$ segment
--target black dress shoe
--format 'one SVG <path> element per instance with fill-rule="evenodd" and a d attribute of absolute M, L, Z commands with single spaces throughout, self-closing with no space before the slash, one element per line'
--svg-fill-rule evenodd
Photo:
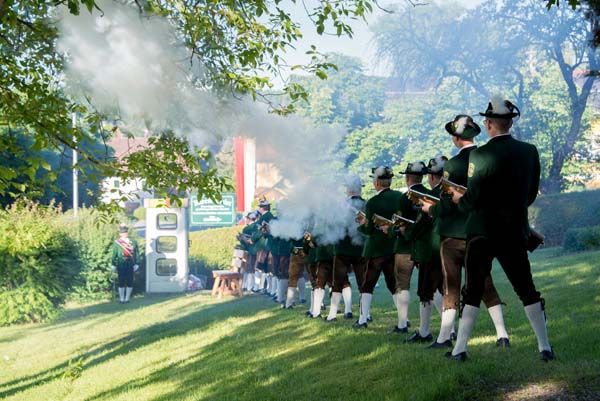
<path fill-rule="evenodd" d="M 545 362 L 547 362 L 555 359 L 555 356 L 553 351 L 552 349 L 550 350 L 544 350 L 540 352 L 540 359 Z"/>
<path fill-rule="evenodd" d="M 404 334 L 408 333 L 408 327 L 400 328 L 396 326 L 392 326 L 394 327 L 388 332 L 391 333 Z"/>
<path fill-rule="evenodd" d="M 304 299 L 302 299 L 298 302 L 301 304 L 302 304 L 306 303 L 306 300 Z"/>
<path fill-rule="evenodd" d="M 452 332 L 450 336 L 450 340 L 455 341 L 457 340 L 457 334 L 454 332 Z"/>
<path fill-rule="evenodd" d="M 314 316 L 311 314 L 310 313 L 307 317 L 311 319 L 322 319 L 322 316 L 320 314 L 316 316 Z"/>
<path fill-rule="evenodd" d="M 371 316 L 370 316 L 367 318 L 367 322 L 371 323 L 373 320 Z"/>
<path fill-rule="evenodd" d="M 434 349 L 451 348 L 453 347 L 453 344 L 451 340 L 449 339 L 441 343 L 437 342 L 437 340 L 431 344 L 426 348 L 430 349 Z"/>
<path fill-rule="evenodd" d="M 354 323 L 352 327 L 355 329 L 364 329 L 368 328 L 368 323 L 361 323 L 363 324 L 356 322 Z"/>
<path fill-rule="evenodd" d="M 334 319 L 325 319 L 326 324 L 327 323 L 330 323 L 337 322 L 337 318 L 332 318 Z"/>
<path fill-rule="evenodd" d="M 350 312 L 345 314 L 344 315 L 344 319 L 348 320 L 353 318 L 353 316 L 352 312 Z"/>
<path fill-rule="evenodd" d="M 466 361 L 468 358 L 468 357 L 466 352 L 462 352 L 456 355 L 454 355 L 453 356 L 452 351 L 448 351 L 445 355 L 446 358 L 462 362 Z"/>
<path fill-rule="evenodd" d="M 411 324 L 409 320 L 408 319 L 406 324 L 408 325 L 406 327 L 410 328 L 411 326 Z"/>
<path fill-rule="evenodd" d="M 417 330 L 405 341 L 408 343 L 421 343 L 430 342 L 434 339 L 433 338 L 432 334 L 428 334 L 427 336 L 422 336 L 418 330 Z"/>
<path fill-rule="evenodd" d="M 501 338 L 496 341 L 496 346 L 498 347 L 505 348 L 509 348 L 510 346 L 510 342 L 508 338 L 502 337 L 504 338 Z"/>
<path fill-rule="evenodd" d="M 311 311 L 309 310 L 305 312 L 306 317 L 307 316 L 311 316 Z"/>

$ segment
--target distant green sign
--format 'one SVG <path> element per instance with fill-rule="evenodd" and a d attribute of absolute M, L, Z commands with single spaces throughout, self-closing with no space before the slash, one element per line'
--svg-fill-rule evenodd
<path fill-rule="evenodd" d="M 192 195 L 190 202 L 190 226 L 231 226 L 236 224 L 236 209 L 235 211 L 236 201 L 235 194 L 231 193 L 223 193 L 221 202 L 215 203 L 208 199 L 204 199 L 198 200 L 197 195 Z"/>

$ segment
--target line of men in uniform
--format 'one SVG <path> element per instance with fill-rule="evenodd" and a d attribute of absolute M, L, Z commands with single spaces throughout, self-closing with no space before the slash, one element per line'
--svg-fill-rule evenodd
<path fill-rule="evenodd" d="M 399 318 L 391 332 L 408 333 L 409 324 L 410 282 L 414 268 L 418 269 L 419 327 L 406 341 L 412 343 L 428 343 L 431 349 L 450 349 L 445 357 L 460 361 L 467 360 L 467 345 L 483 299 L 496 331 L 498 347 L 510 347 L 510 342 L 503 318 L 502 303 L 491 276 L 492 260 L 497 259 L 524 306 L 525 313 L 536 336 L 541 359 L 547 362 L 555 357 L 548 340 L 544 302 L 533 281 L 527 252 L 535 249 L 543 240 L 528 224 L 528 208 L 537 197 L 540 173 L 539 155 L 535 146 L 516 139 L 509 134 L 514 119 L 521 117 L 519 109 L 509 101 L 495 96 L 481 115 L 490 140 L 478 148 L 473 140 L 482 130 L 469 115 L 458 115 L 444 126 L 458 152 L 451 160 L 443 156 L 431 159 L 427 165 L 422 162 L 411 163 L 399 174 L 405 175 L 406 193 L 390 189 L 395 172 L 384 166 L 373 168 L 371 177 L 376 194 L 366 202 L 361 197 L 361 181 L 355 178 L 347 186 L 348 206 L 357 212 L 355 232 L 348 232 L 345 238 L 336 244 L 324 244 L 308 232 L 301 239 L 289 240 L 274 237 L 269 233 L 268 224 L 274 218 L 267 201 L 260 201 L 258 216 L 248 215 L 253 222 L 245 227 L 240 241 L 249 254 L 249 281 L 255 290 L 266 288 L 284 308 L 293 308 L 296 288 L 304 273 L 308 274 L 312 287 L 311 304 L 306 316 L 320 318 L 327 285 L 331 289 L 330 310 L 324 321 L 334 322 L 342 299 L 345 307 L 344 318 L 353 319 L 349 272 L 354 271 L 360 295 L 359 317 L 352 327 L 365 329 L 371 320 L 370 307 L 374 290 L 382 272 Z M 436 339 L 429 330 L 433 306 L 441 313 L 441 326 Z M 461 294 L 462 268 L 466 270 L 465 285 Z M 458 332 L 454 334 L 457 314 L 459 318 Z M 425 176 L 429 187 L 422 184 Z"/>

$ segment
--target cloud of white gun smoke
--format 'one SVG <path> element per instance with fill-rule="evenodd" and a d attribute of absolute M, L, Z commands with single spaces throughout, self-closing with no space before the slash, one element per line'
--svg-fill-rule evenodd
<path fill-rule="evenodd" d="M 201 65 L 190 66 L 189 55 L 185 48 L 176 38 L 175 29 L 165 20 L 158 17 L 141 17 L 137 9 L 114 2 L 100 2 L 104 14 L 83 12 L 78 16 L 71 15 L 65 8 L 59 17 L 60 37 L 58 46 L 69 55 L 65 78 L 68 90 L 72 95 L 90 101 L 100 112 L 115 113 L 116 107 L 120 116 L 128 125 L 141 126 L 151 121 L 151 131 L 170 129 L 187 138 L 196 145 L 214 147 L 225 137 L 240 133 L 256 139 L 257 147 L 267 143 L 273 150 L 270 160 L 260 160 L 273 163 L 291 186 L 287 200 L 277 207 L 282 216 L 272 227 L 272 233 L 287 238 L 299 238 L 308 227 L 320 238 L 322 243 L 333 243 L 344 236 L 348 227 L 353 224 L 353 214 L 346 205 L 343 184 L 346 174 L 342 171 L 345 155 L 337 148 L 345 133 L 343 129 L 332 127 L 314 127 L 307 121 L 297 116 L 281 117 L 267 113 L 267 109 L 251 102 L 232 99 L 225 108 L 209 91 L 193 88 L 192 79 L 202 73 Z"/>

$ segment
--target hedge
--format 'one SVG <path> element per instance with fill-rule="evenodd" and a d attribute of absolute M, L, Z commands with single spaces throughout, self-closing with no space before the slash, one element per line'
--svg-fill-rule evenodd
<path fill-rule="evenodd" d="M 62 221 L 62 210 L 52 205 L 46 207 L 27 201 L 19 201 L 0 212 L 0 232 L 4 235 L 0 245 L 0 325 L 7 325 L 17 323 L 34 322 L 51 319 L 56 315 L 57 307 L 64 302 L 76 279 L 81 266 L 77 244 L 69 235 L 68 231 Z"/>
<path fill-rule="evenodd" d="M 572 252 L 595 250 L 600 249 L 600 226 L 593 226 L 595 227 L 574 228 L 568 229 L 565 235 L 563 246 L 563 251 Z"/>
<path fill-rule="evenodd" d="M 565 240 L 565 234 L 568 229 L 600 225 L 600 190 L 595 190 L 548 195 L 539 197 L 530 209 L 530 218 L 532 225 L 546 237 L 545 242 L 545 246 L 561 246 Z"/>
<path fill-rule="evenodd" d="M 191 246 L 190 247 L 190 264 L 192 273 L 201 273 L 212 270 L 229 269 L 231 264 L 232 254 L 233 250 L 238 243 L 236 236 L 242 229 L 238 226 L 232 226 L 234 227 L 216 228 L 190 233 Z"/>

